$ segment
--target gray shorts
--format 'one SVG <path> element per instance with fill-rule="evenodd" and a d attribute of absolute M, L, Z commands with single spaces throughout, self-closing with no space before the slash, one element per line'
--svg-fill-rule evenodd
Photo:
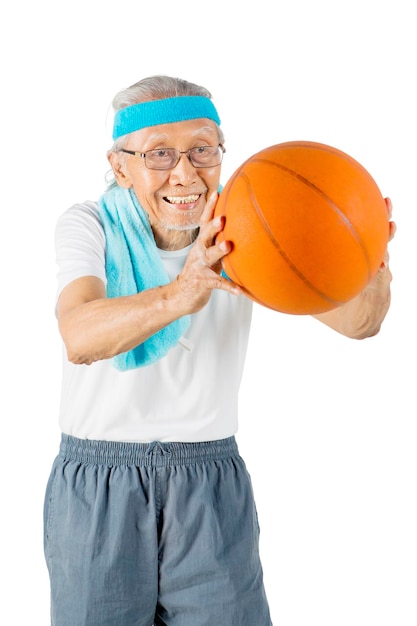
<path fill-rule="evenodd" d="M 81 440 L 63 434 L 60 452 L 54 463 L 47 488 L 45 502 L 45 553 L 51 581 L 51 613 L 53 626 L 271 626 L 258 549 L 259 529 L 250 479 L 234 438 L 204 443 L 160 443 L 142 444 Z"/>

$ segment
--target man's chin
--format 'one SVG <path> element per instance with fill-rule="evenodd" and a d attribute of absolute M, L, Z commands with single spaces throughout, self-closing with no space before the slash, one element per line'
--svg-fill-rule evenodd
<path fill-rule="evenodd" d="M 163 228 L 167 231 L 172 232 L 181 232 L 194 231 L 199 228 L 199 224 L 198 222 L 194 223 L 195 222 L 191 223 L 182 224 L 176 223 L 169 223 L 161 224 Z"/>

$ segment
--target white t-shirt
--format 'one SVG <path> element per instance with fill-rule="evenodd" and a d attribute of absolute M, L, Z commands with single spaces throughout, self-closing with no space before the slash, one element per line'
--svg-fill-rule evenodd
<path fill-rule="evenodd" d="M 184 337 L 166 356 L 154 364 L 123 372 L 114 367 L 111 359 L 98 361 L 90 365 L 76 365 L 69 362 L 63 348 L 63 372 L 60 414 L 60 427 L 64 433 L 80 438 L 132 442 L 171 441 L 194 442 L 220 439 L 235 435 L 237 428 L 238 393 L 246 354 L 252 311 L 252 302 L 244 296 L 232 296 L 220 290 L 214 290 L 208 304 L 198 313 L 191 315 L 191 323 Z M 97 276 L 106 284 L 105 265 L 105 238 L 96 203 L 87 202 L 70 207 L 58 220 L 56 231 L 56 247 L 58 268 L 58 297 L 63 288 L 72 281 L 83 276 Z M 170 278 L 174 279 L 182 268 L 190 248 L 177 251 L 158 251 Z"/>

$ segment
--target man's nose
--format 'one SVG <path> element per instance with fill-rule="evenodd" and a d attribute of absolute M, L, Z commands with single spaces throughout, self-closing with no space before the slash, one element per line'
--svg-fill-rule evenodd
<path fill-rule="evenodd" d="M 171 171 L 170 178 L 178 178 L 181 182 L 185 181 L 192 180 L 198 177 L 196 169 L 191 162 L 187 153 L 183 152 L 180 156 L 179 160 L 177 164 Z"/>

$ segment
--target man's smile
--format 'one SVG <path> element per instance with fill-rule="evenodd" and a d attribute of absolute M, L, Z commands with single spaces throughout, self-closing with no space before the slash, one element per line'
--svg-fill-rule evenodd
<path fill-rule="evenodd" d="M 165 196 L 163 199 L 171 204 L 179 205 L 188 204 L 193 204 L 199 200 L 200 196 L 200 194 L 191 194 L 193 195 L 183 196 Z"/>

